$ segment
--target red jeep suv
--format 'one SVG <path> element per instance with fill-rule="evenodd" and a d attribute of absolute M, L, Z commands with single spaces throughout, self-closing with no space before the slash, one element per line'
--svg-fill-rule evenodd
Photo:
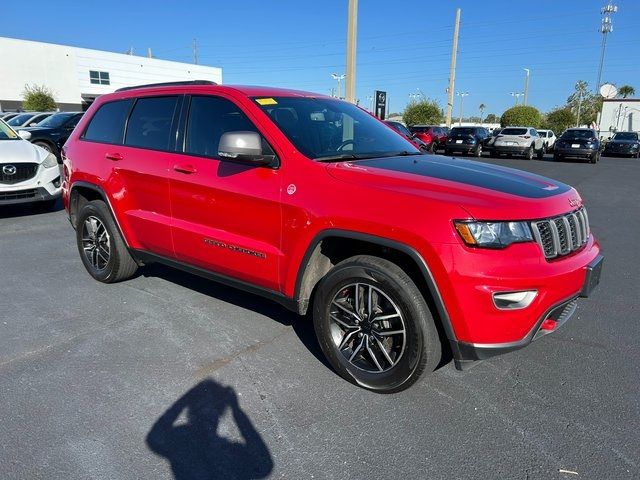
<path fill-rule="evenodd" d="M 202 80 L 126 88 L 96 99 L 64 147 L 63 200 L 76 234 L 80 258 L 91 276 L 104 283 L 126 280 L 143 264 L 159 262 L 270 298 L 301 314 L 311 311 L 320 347 L 336 371 L 346 379 L 376 392 L 394 392 L 408 387 L 424 372 L 436 368 L 444 351 L 450 351 L 459 369 L 474 361 L 519 348 L 560 327 L 575 311 L 578 297 L 587 296 L 598 283 L 602 262 L 599 245 L 592 235 L 581 196 L 569 185 L 525 172 L 467 160 L 421 155 L 416 147 L 368 113 L 345 101 L 305 92 L 248 86 L 219 86 Z"/>

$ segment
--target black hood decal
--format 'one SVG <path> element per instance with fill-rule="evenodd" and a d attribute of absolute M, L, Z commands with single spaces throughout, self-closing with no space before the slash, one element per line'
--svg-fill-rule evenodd
<path fill-rule="evenodd" d="M 485 188 L 504 193 L 530 198 L 545 198 L 569 191 L 571 186 L 534 174 L 514 169 L 468 160 L 429 155 L 405 157 L 390 157 L 356 161 L 355 165 L 382 169 L 435 178 Z"/>

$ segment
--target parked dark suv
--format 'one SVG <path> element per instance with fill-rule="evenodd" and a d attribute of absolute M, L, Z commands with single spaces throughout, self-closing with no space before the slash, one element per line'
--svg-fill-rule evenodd
<path fill-rule="evenodd" d="M 583 200 L 574 188 L 554 180 L 501 166 L 422 153 L 410 142 L 357 105 L 322 95 L 275 88 L 188 83 L 130 88 L 98 97 L 64 146 L 63 200 L 76 236 L 78 254 L 88 273 L 99 282 L 111 283 L 130 279 L 139 267 L 156 261 L 269 298 L 300 314 L 311 313 L 319 345 L 333 368 L 348 381 L 381 393 L 406 389 L 424 372 L 434 371 L 445 351 L 451 352 L 459 369 L 476 360 L 520 348 L 560 327 L 574 312 L 578 297 L 589 295 L 598 282 L 602 263 L 599 244 L 592 234 Z"/>
<path fill-rule="evenodd" d="M 483 145 L 490 135 L 487 129 L 483 127 L 466 127 L 460 126 L 452 128 L 447 138 L 445 146 L 445 155 L 450 155 L 457 152 L 468 155 L 472 154 L 477 157 L 482 157 Z"/>
<path fill-rule="evenodd" d="M 587 128 L 572 128 L 565 131 L 557 140 L 554 147 L 554 160 L 557 161 L 569 158 L 585 159 L 594 165 L 600 158 L 600 152 L 601 144 L 595 130 Z"/>
<path fill-rule="evenodd" d="M 59 160 L 62 147 L 82 117 L 83 112 L 58 112 L 41 121 L 36 127 L 25 127 L 17 129 L 27 131 L 31 134 L 29 141 L 34 144 L 54 154 Z"/>
<path fill-rule="evenodd" d="M 618 132 L 605 144 L 603 154 L 606 156 L 628 156 L 636 158 L 640 158 L 640 140 L 637 132 Z"/>

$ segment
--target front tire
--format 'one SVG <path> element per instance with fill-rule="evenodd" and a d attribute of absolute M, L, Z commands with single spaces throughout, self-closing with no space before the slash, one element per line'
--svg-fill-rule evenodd
<path fill-rule="evenodd" d="M 538 160 L 542 160 L 543 159 L 546 152 L 546 149 L 544 143 L 537 154 L 537 158 Z"/>
<path fill-rule="evenodd" d="M 127 279 L 133 276 L 137 270 L 138 266 L 130 254 L 106 204 L 101 200 L 94 200 L 84 205 L 79 213 L 76 228 L 77 245 L 82 262 L 89 273 L 94 279 L 104 283 L 113 283 Z"/>
<path fill-rule="evenodd" d="M 482 157 L 483 149 L 482 150 L 482 145 L 479 144 L 474 152 L 474 156 L 478 158 Z"/>
<path fill-rule="evenodd" d="M 325 355 L 336 372 L 347 380 L 364 388 L 381 393 L 392 393 L 406 389 L 416 381 L 425 370 L 433 371 L 441 358 L 441 345 L 432 315 L 420 291 L 408 275 L 397 265 L 385 259 L 364 255 L 350 258 L 336 265 L 321 281 L 314 298 L 313 320 L 318 341 Z"/>
<path fill-rule="evenodd" d="M 57 158 L 58 156 L 58 149 L 52 144 L 46 141 L 37 140 L 32 143 L 50 153 L 53 153 Z"/>

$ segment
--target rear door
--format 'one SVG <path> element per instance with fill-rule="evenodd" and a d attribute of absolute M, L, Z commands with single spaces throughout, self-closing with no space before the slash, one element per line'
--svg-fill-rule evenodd
<path fill-rule="evenodd" d="M 282 255 L 281 250 L 282 214 L 281 209 L 282 169 L 244 165 L 220 159 L 217 150 L 222 133 L 233 131 L 254 131 L 263 135 L 263 150 L 271 148 L 264 135 L 232 99 L 224 96 L 195 95 L 186 99 L 183 111 L 184 137 L 181 143 L 183 152 L 171 167 L 171 204 L 173 219 L 173 238 L 177 260 L 272 290 L 279 290 L 278 267 Z"/>
<path fill-rule="evenodd" d="M 115 209 L 119 212 L 119 219 L 128 233 L 127 237 L 131 247 L 169 257 L 174 257 L 170 226 L 171 220 L 169 182 L 169 171 L 174 162 L 175 138 L 177 127 L 177 117 L 183 96 L 168 95 L 160 96 L 141 97 L 135 100 L 125 100 L 130 103 L 123 143 L 119 145 L 104 145 L 100 148 L 102 160 L 112 165 L 110 177 L 106 184 Z M 85 135 L 91 132 L 90 124 Z M 91 123 L 101 112 L 99 110 Z M 100 110 L 109 105 L 105 104 Z"/>

